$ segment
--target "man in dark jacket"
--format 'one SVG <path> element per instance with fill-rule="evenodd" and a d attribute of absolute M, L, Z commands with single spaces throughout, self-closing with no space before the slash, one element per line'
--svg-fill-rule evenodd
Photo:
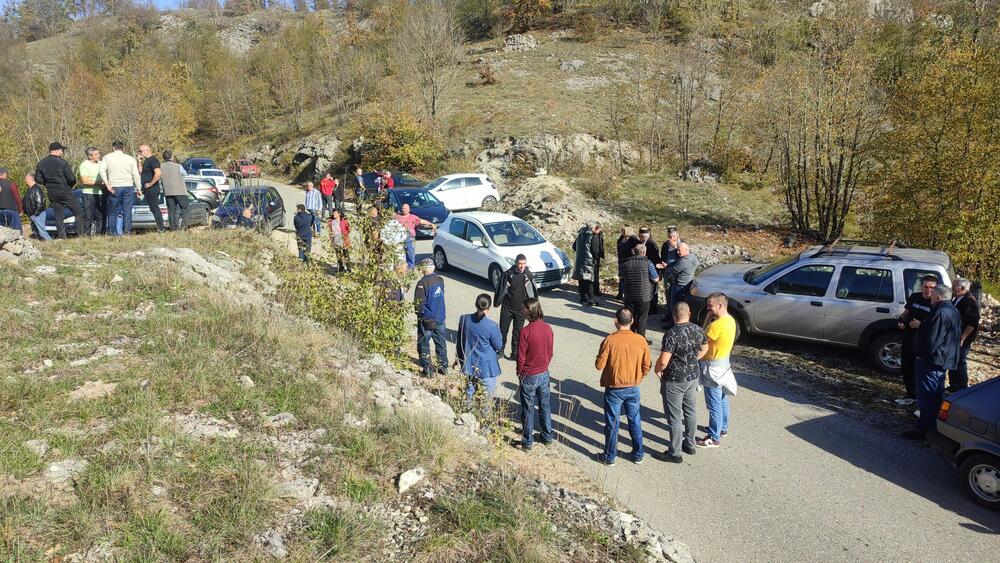
<path fill-rule="evenodd" d="M 695 255 L 691 253 L 688 244 L 680 241 L 677 248 L 677 258 L 673 260 L 670 266 L 663 270 L 662 277 L 668 279 L 666 293 L 668 305 L 672 307 L 685 299 L 700 262 Z M 664 320 L 664 326 L 672 326 L 674 321 L 673 317 Z"/>
<path fill-rule="evenodd" d="M 620 265 L 625 306 L 632 312 L 634 321 L 631 326 L 631 330 L 645 337 L 646 326 L 652 294 L 659 277 L 653 263 L 649 261 L 645 255 L 647 246 L 641 243 L 634 247 L 632 256 Z"/>
<path fill-rule="evenodd" d="M 917 400 L 920 412 L 917 430 L 905 433 L 908 438 L 923 439 L 928 431 L 934 428 L 937 415 L 944 396 L 945 371 L 957 369 L 961 344 L 962 324 L 960 313 L 952 302 L 952 289 L 943 285 L 937 285 L 931 295 L 931 313 L 923 322 L 912 319 L 911 324 L 917 330 L 916 341 L 917 358 L 915 364 L 917 379 Z"/>
<path fill-rule="evenodd" d="M 645 226 L 640 228 L 639 234 L 640 242 L 646 246 L 646 259 L 655 267 L 659 265 L 662 261 L 659 251 L 659 247 L 651 237 L 651 231 L 649 227 Z M 658 300 L 659 291 L 658 284 L 654 284 L 653 293 L 650 299 L 649 313 L 654 315 L 659 313 Z"/>
<path fill-rule="evenodd" d="M 616 248 L 619 282 L 617 299 L 623 299 L 623 291 L 621 265 L 629 258 L 633 255 L 633 251 L 635 247 L 640 241 L 635 235 L 631 226 L 625 225 L 622 229 L 621 233 L 616 243 Z"/>
<path fill-rule="evenodd" d="M 530 298 L 538 299 L 538 291 L 531 274 L 527 267 L 526 255 L 520 254 L 515 259 L 515 263 L 501 277 L 500 282 L 494 294 L 493 307 L 500 307 L 500 329 L 502 336 L 503 347 L 500 352 L 502 356 L 508 341 L 508 331 L 513 327 L 510 340 L 511 344 L 511 359 L 516 360 L 519 352 L 518 347 L 521 331 L 525 323 L 525 319 L 523 311 L 525 301 Z"/>
<path fill-rule="evenodd" d="M 430 259 L 425 259 L 417 265 L 423 275 L 416 285 L 414 292 L 414 304 L 417 320 L 418 353 L 421 367 L 425 376 L 431 376 L 436 371 L 442 374 L 448 365 L 446 330 L 445 325 L 446 315 L 444 279 L 435 274 L 434 262 Z M 430 343 L 433 339 L 437 360 L 436 367 L 430 360 Z"/>
<path fill-rule="evenodd" d="M 0 226 L 7 227 L 18 231 L 22 231 L 22 224 L 20 219 L 21 211 L 21 199 L 17 186 L 8 179 L 8 170 L 5 168 L 0 168 Z"/>
<path fill-rule="evenodd" d="M 299 258 L 304 262 L 308 262 L 311 251 L 311 246 L 313 234 L 313 230 L 314 218 L 312 214 L 306 211 L 304 204 L 298 204 L 296 213 L 293 219 Z"/>
<path fill-rule="evenodd" d="M 595 227 L 594 241 L 593 244 L 595 261 L 595 265 L 594 269 L 595 273 L 594 292 L 595 297 L 602 297 L 600 270 L 605 257 L 605 246 L 604 242 L 603 229 L 602 225 L 598 223 Z"/>
<path fill-rule="evenodd" d="M 581 305 L 590 306 L 596 305 L 595 286 L 597 280 L 596 271 L 598 250 L 596 246 L 595 237 L 598 228 L 593 225 L 588 224 L 581 228 L 576 239 L 573 244 L 573 249 L 576 253 L 572 278 L 578 281 Z"/>
<path fill-rule="evenodd" d="M 968 384 L 968 367 L 967 360 L 970 349 L 977 336 L 980 322 L 980 306 L 971 292 L 972 283 L 969 279 L 961 278 L 956 281 L 953 302 L 960 314 L 962 325 L 962 330 L 960 338 L 960 349 L 957 369 L 949 371 L 949 383 L 948 392 L 954 392 L 966 388 Z"/>
<path fill-rule="evenodd" d="M 68 207 L 74 217 L 82 217 L 82 211 L 80 203 L 74 195 L 72 191 L 76 183 L 76 177 L 71 166 L 63 159 L 65 147 L 57 142 L 49 144 L 49 155 L 39 161 L 36 167 L 35 178 L 37 182 L 46 186 L 51 207 L 54 211 L 57 234 L 57 238 L 66 238 L 66 228 L 64 222 L 64 211 Z"/>
<path fill-rule="evenodd" d="M 915 369 L 916 347 L 916 330 L 912 325 L 914 320 L 918 321 L 916 327 L 931 314 L 931 296 L 938 283 L 936 276 L 932 275 L 927 275 L 921 279 L 921 290 L 908 296 L 902 313 L 898 319 L 898 327 L 903 333 L 901 356 L 902 377 L 906 391 L 906 399 L 913 400 L 917 398 L 917 390 Z"/>

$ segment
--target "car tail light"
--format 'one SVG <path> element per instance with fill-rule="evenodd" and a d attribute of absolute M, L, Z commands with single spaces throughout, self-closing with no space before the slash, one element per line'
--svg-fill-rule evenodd
<path fill-rule="evenodd" d="M 948 415 L 950 411 L 951 403 L 950 401 L 944 401 L 941 405 L 940 409 L 936 418 L 941 421 L 947 421 Z"/>

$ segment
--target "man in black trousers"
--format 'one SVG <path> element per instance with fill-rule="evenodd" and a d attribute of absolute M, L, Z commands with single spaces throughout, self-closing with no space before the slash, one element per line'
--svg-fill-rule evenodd
<path fill-rule="evenodd" d="M 631 326 L 632 331 L 640 335 L 645 336 L 646 325 L 651 301 L 659 277 L 654 265 L 646 257 L 646 245 L 641 243 L 634 246 L 633 255 L 620 265 L 621 276 L 625 306 L 633 313 L 634 321 Z"/>
<path fill-rule="evenodd" d="M 515 259 L 514 265 L 502 274 L 499 284 L 494 294 L 493 305 L 500 308 L 500 328 L 503 338 L 502 355 L 508 341 L 508 332 L 513 324 L 513 329 L 510 340 L 511 346 L 511 353 L 510 358 L 516 361 L 518 354 L 518 346 L 521 330 L 525 324 L 524 311 L 524 301 L 530 298 L 538 299 L 538 291 L 531 274 L 527 267 L 527 260 L 525 255 L 519 254 Z"/>

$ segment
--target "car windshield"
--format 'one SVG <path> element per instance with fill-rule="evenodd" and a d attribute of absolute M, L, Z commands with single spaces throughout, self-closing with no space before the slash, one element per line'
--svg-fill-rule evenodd
<path fill-rule="evenodd" d="M 441 202 L 433 195 L 423 191 L 397 191 L 397 195 L 399 199 L 399 204 L 409 204 L 411 209 L 415 209 L 427 207 L 431 207 L 441 205 Z"/>
<path fill-rule="evenodd" d="M 429 184 L 424 187 L 427 189 L 433 189 L 444 183 L 447 179 L 448 178 L 442 177 L 436 179 Z"/>
<path fill-rule="evenodd" d="M 486 224 L 485 227 L 489 236 L 495 244 L 502 247 L 525 246 L 541 244 L 546 242 L 545 238 L 529 225 L 526 222 L 519 220 Z"/>
<path fill-rule="evenodd" d="M 785 258 L 769 264 L 759 266 L 748 271 L 744 276 L 744 281 L 748 283 L 753 284 L 768 278 L 773 273 L 782 269 L 787 265 L 798 260 L 799 254 L 794 254 Z"/>
<path fill-rule="evenodd" d="M 222 204 L 226 206 L 244 208 L 254 206 L 259 206 L 266 200 L 266 194 L 262 192 L 234 191 L 229 191 Z"/>
<path fill-rule="evenodd" d="M 398 179 L 404 182 L 411 183 L 419 183 L 422 181 L 410 174 L 402 173 L 397 175 Z"/>

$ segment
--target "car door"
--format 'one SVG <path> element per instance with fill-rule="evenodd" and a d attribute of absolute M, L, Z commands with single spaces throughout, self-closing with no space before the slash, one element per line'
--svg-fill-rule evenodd
<path fill-rule="evenodd" d="M 891 320 L 901 312 L 896 307 L 897 296 L 895 292 L 894 272 L 890 269 L 865 266 L 855 266 L 843 265 L 839 269 L 834 293 L 826 314 L 824 338 L 832 342 L 854 346 L 859 344 L 861 335 L 872 323 L 882 320 Z"/>
<path fill-rule="evenodd" d="M 490 257 L 489 241 L 482 226 L 477 223 L 470 221 L 466 233 L 465 241 L 468 249 L 466 255 L 466 259 L 468 266 L 468 270 L 478 275 L 487 276 L 492 261 Z"/>
<path fill-rule="evenodd" d="M 440 199 L 449 210 L 456 210 L 463 209 L 462 205 L 461 194 L 462 178 L 454 178 L 444 183 L 433 191 L 434 195 Z"/>
<path fill-rule="evenodd" d="M 830 287 L 834 274 L 835 266 L 827 264 L 810 264 L 795 268 L 783 274 L 762 288 L 754 297 L 753 303 L 750 308 L 750 318 L 755 330 L 763 333 L 798 338 L 819 340 L 824 336 L 824 318 L 829 300 Z"/>
<path fill-rule="evenodd" d="M 441 245 L 445 252 L 449 265 L 462 269 L 467 269 L 464 258 L 468 250 L 465 244 L 465 235 L 468 223 L 465 219 L 455 217 L 452 219 L 448 227 L 447 234 L 443 236 Z"/>

